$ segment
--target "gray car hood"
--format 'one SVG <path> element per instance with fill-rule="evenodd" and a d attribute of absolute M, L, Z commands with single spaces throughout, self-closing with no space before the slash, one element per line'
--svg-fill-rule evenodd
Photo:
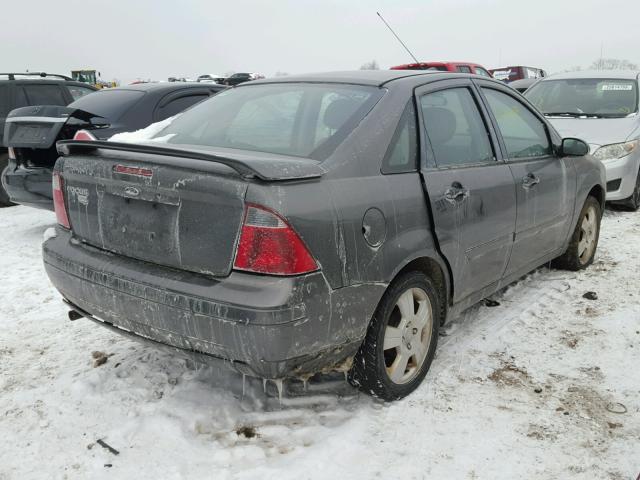
<path fill-rule="evenodd" d="M 636 128 L 638 128 L 640 120 L 637 114 L 630 117 L 620 118 L 570 118 L 548 117 L 549 120 L 562 137 L 574 137 L 586 141 L 589 145 L 599 146 L 617 143 L 625 142 Z"/>

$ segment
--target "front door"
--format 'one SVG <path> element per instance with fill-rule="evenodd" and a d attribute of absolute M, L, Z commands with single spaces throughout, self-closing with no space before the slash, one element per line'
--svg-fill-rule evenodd
<path fill-rule="evenodd" d="M 545 123 L 513 94 L 505 92 L 491 84 L 484 84 L 481 89 L 487 105 L 496 122 L 502 141 L 502 148 L 516 183 L 517 207 L 517 221 L 513 251 L 506 273 L 509 274 L 531 269 L 539 265 L 543 258 L 556 251 L 562 247 L 568 235 L 574 200 L 575 180 L 572 167 L 568 160 L 557 157 L 554 153 Z"/>
<path fill-rule="evenodd" d="M 516 203 L 514 181 L 508 165 L 496 157 L 496 138 L 470 79 L 459 79 L 454 81 L 447 80 L 445 88 L 439 87 L 439 81 L 429 85 L 417 92 L 422 130 L 423 158 L 422 174 L 430 204 L 439 247 L 451 267 L 454 283 L 454 301 L 459 301 L 502 278 L 511 252 L 516 218 Z"/>

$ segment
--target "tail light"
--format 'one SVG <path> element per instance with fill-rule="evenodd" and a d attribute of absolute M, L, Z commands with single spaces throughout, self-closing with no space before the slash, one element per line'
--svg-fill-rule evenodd
<path fill-rule="evenodd" d="M 259 273 L 277 275 L 294 275 L 306 273 L 317 270 L 318 266 L 300 237 L 285 220 L 275 213 L 263 207 L 249 204 L 246 210 L 238 247 L 234 264 L 234 269 Z"/>
<path fill-rule="evenodd" d="M 54 207 L 58 224 L 70 230 L 70 224 L 67 213 L 64 199 L 63 184 L 63 179 L 58 172 L 53 172 L 52 180 L 52 184 Z"/>
<path fill-rule="evenodd" d="M 80 130 L 75 133 L 73 140 L 78 140 L 93 141 L 97 140 L 97 138 L 87 130 Z"/>

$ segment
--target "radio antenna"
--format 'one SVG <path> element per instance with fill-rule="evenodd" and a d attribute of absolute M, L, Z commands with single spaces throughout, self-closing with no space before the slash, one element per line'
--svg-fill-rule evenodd
<path fill-rule="evenodd" d="M 416 63 L 420 63 L 417 59 L 408 48 L 386 21 L 379 12 L 376 12 L 379 17 L 395 37 L 409 54 L 413 59 Z"/>

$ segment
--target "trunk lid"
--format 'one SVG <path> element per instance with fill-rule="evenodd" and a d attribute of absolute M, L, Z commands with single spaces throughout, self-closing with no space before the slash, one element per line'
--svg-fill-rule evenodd
<path fill-rule="evenodd" d="M 83 129 L 101 131 L 109 126 L 108 121 L 104 118 L 82 110 L 60 106 L 32 106 L 14 109 L 7 118 L 4 129 L 3 142 L 7 147 L 12 147 L 16 155 L 17 164 L 32 167 L 53 167 L 58 156 L 54 143 L 59 140 L 72 138 L 77 131 Z"/>
<path fill-rule="evenodd" d="M 11 111 L 6 120 L 4 135 L 4 144 L 9 147 L 20 148 L 32 148 L 47 149 L 53 146 L 56 141 L 63 138 L 72 138 L 77 130 L 84 129 L 104 128 L 110 125 L 108 121 L 101 117 L 79 109 L 59 106 L 32 106 L 19 108 Z"/>
<path fill-rule="evenodd" d="M 227 276 L 232 268 L 244 215 L 244 200 L 250 177 L 263 179 L 275 175 L 275 162 L 269 162 L 258 154 L 253 160 L 241 155 L 222 157 L 219 152 L 215 154 L 149 145 L 120 144 L 113 142 L 61 141 L 57 148 L 64 156 L 55 166 L 62 171 L 68 216 L 74 236 L 86 243 L 118 254 L 157 264 L 214 276 Z M 288 168 L 281 168 L 281 179 L 318 177 L 323 173 L 316 163 L 305 159 L 283 160 Z"/>

